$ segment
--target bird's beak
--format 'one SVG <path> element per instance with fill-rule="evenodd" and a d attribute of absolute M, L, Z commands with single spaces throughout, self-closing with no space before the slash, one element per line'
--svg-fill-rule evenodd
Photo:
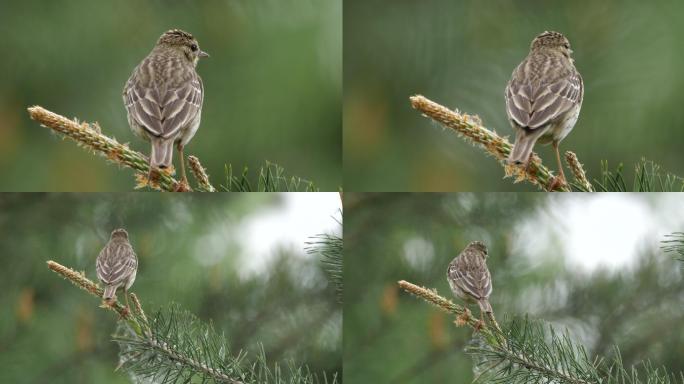
<path fill-rule="evenodd" d="M 198 55 L 198 57 L 209 57 L 211 56 L 207 53 L 203 51 L 200 51 Z"/>

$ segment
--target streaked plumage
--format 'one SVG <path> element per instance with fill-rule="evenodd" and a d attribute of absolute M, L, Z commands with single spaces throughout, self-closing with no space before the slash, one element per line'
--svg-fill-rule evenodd
<path fill-rule="evenodd" d="M 492 308 L 488 300 L 492 290 L 491 276 L 486 264 L 487 250 L 486 246 L 482 243 L 478 241 L 473 241 L 448 265 L 447 277 L 450 287 L 455 295 L 468 303 L 478 303 L 482 313 L 492 313 Z"/>
<path fill-rule="evenodd" d="M 122 289 L 126 292 L 134 283 L 137 271 L 138 262 L 137 257 L 128 239 L 128 233 L 123 229 L 117 229 L 112 232 L 109 241 L 97 257 L 96 266 L 96 270 L 98 278 L 104 286 L 103 300 L 108 304 L 115 302 L 117 289 Z"/>
<path fill-rule="evenodd" d="M 183 148 L 192 138 L 200 125 L 203 100 L 203 82 L 195 70 L 200 57 L 209 57 L 206 53 L 200 50 L 196 39 L 189 33 L 175 29 L 166 32 L 161 36 L 151 52 L 134 70 L 124 87 L 123 96 L 128 115 L 129 125 L 136 134 L 151 142 L 150 167 L 166 169 L 172 165 L 173 145 L 177 145 L 180 155 L 182 178 L 186 181 L 184 169 Z"/>
<path fill-rule="evenodd" d="M 508 162 L 515 164 L 527 164 L 534 146 L 537 141 L 543 144 L 552 143 L 556 152 L 559 172 L 564 182 L 563 170 L 558 149 L 559 142 L 564 139 L 574 126 L 578 119 L 583 98 L 583 79 L 574 66 L 569 42 L 561 33 L 548 31 L 539 35 L 532 41 L 529 54 L 514 71 L 505 91 L 506 108 L 509 121 L 516 131 L 516 137 L 514 147 L 508 157 Z"/>

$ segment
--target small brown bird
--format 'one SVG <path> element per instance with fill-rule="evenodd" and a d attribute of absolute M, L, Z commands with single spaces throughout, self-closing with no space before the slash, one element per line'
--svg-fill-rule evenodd
<path fill-rule="evenodd" d="M 196 70 L 199 59 L 210 55 L 200 49 L 197 41 L 191 34 L 174 28 L 162 34 L 153 50 L 135 69 L 125 85 L 123 92 L 124 103 L 127 110 L 129 125 L 137 135 L 151 142 L 150 167 L 150 177 L 154 168 L 165 169 L 171 167 L 174 143 L 180 155 L 181 182 L 187 186 L 184 163 L 183 150 L 199 128 L 203 101 L 203 83 Z"/>
<path fill-rule="evenodd" d="M 126 307 L 129 309 L 127 291 L 134 283 L 137 271 L 138 262 L 137 257 L 129 241 L 127 231 L 123 229 L 117 229 L 112 232 L 109 241 L 99 254 L 96 261 L 96 270 L 98 278 L 104 285 L 103 304 L 110 306 L 117 301 L 115 292 L 119 289 L 123 289 L 126 302 Z"/>
<path fill-rule="evenodd" d="M 514 71 L 505 91 L 506 108 L 509 121 L 516 131 L 516 137 L 514 147 L 508 156 L 508 163 L 528 166 L 534 145 L 538 141 L 543 144 L 551 143 L 556 153 L 559 178 L 554 179 L 553 185 L 559 184 L 564 185 L 565 179 L 559 151 L 559 144 L 571 131 L 578 119 L 583 98 L 583 79 L 575 67 L 568 39 L 560 33 L 547 31 L 537 36 L 532 42 L 529 54 Z"/>
<path fill-rule="evenodd" d="M 481 311 L 481 318 L 484 313 L 492 313 L 493 311 L 488 299 L 492 291 L 492 285 L 490 273 L 486 265 L 487 249 L 483 243 L 478 241 L 473 241 L 448 265 L 447 276 L 450 287 L 455 295 L 470 304 L 478 303 Z"/>

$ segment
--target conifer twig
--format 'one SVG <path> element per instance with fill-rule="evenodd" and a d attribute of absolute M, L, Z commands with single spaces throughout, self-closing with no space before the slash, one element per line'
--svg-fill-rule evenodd
<path fill-rule="evenodd" d="M 482 329 L 482 325 L 477 318 L 473 316 L 468 308 L 455 304 L 451 301 L 441 296 L 434 290 L 418 286 L 404 280 L 398 282 L 399 287 L 408 292 L 436 306 L 446 312 L 457 315 L 457 320 L 460 324 L 469 326 L 475 330 L 481 332 L 485 332 L 490 335 L 494 336 L 493 332 L 488 331 L 486 327 Z M 494 320 L 495 328 L 500 331 L 498 324 Z M 490 319 L 493 319 L 493 315 Z"/>
<path fill-rule="evenodd" d="M 588 181 L 587 177 L 582 165 L 579 161 L 575 153 L 571 151 L 565 151 L 565 159 L 573 174 L 576 182 L 583 191 L 590 192 L 594 191 L 592 184 Z"/>
<path fill-rule="evenodd" d="M 199 189 L 208 192 L 216 192 L 216 190 L 210 182 L 207 174 L 205 168 L 201 164 L 199 160 L 196 156 L 190 155 L 188 159 L 192 173 L 197 181 L 199 186 Z"/>
<path fill-rule="evenodd" d="M 103 289 L 99 287 L 96 283 L 85 277 L 84 273 L 75 271 L 49 259 L 47 262 L 48 268 L 69 280 L 75 285 L 97 297 L 102 298 L 103 293 Z M 128 318 L 129 314 L 124 306 L 116 302 L 110 306 L 108 308 L 117 312 L 123 318 Z M 135 299 L 137 302 L 137 297 Z"/>
<path fill-rule="evenodd" d="M 544 190 L 548 190 L 553 184 L 554 176 L 550 170 L 543 165 L 540 158 L 534 153 L 526 172 L 522 166 L 507 165 L 505 162 L 512 148 L 512 144 L 507 139 L 484 127 L 478 117 L 453 111 L 420 95 L 410 96 L 410 101 L 413 108 L 420 111 L 424 116 L 429 117 L 445 127 L 453 130 L 471 142 L 478 144 L 489 154 L 499 161 L 504 167 L 506 176 L 515 176 L 515 182 L 527 181 Z M 566 192 L 570 191 L 569 187 L 557 185 L 557 190 Z"/>
<path fill-rule="evenodd" d="M 157 172 L 160 176 L 148 182 L 147 177 L 149 170 L 149 162 L 146 156 L 129 148 L 126 144 L 121 144 L 117 140 L 102 134 L 98 124 L 80 123 L 47 110 L 39 105 L 27 108 L 31 118 L 37 121 L 43 126 L 58 132 L 75 141 L 80 145 L 106 158 L 115 164 L 131 168 L 138 172 L 137 178 L 139 185 L 148 185 L 155 189 L 169 191 L 178 190 L 179 182 L 166 172 Z"/>
<path fill-rule="evenodd" d="M 184 192 L 193 190 L 185 183 L 181 183 L 173 177 L 173 169 L 154 169 L 150 178 L 150 167 L 148 157 L 141 153 L 130 149 L 127 144 L 120 143 L 115 139 L 102 134 L 100 127 L 97 123 L 90 124 L 70 119 L 47 110 L 40 106 L 33 106 L 28 108 L 29 116 L 43 126 L 51 129 L 73 140 L 79 145 L 96 154 L 103 156 L 111 162 L 120 166 L 132 168 L 135 172 L 136 189 L 148 186 L 153 189 L 165 191 Z M 233 175 L 231 164 L 226 164 L 227 184 L 223 189 L 230 191 L 286 192 L 297 191 L 315 192 L 319 189 L 311 181 L 298 177 L 285 175 L 285 170 L 278 165 L 267 161 L 265 165 L 259 169 L 256 175 L 256 184 L 253 188 L 246 166 L 240 176 Z M 204 168 L 197 157 L 190 155 L 188 159 L 190 170 L 198 183 L 198 191 L 217 192 L 216 188 L 212 185 Z"/>
<path fill-rule="evenodd" d="M 144 331 L 146 336 L 147 336 L 151 335 L 151 331 L 148 319 L 147 318 L 140 302 L 137 297 L 136 293 L 131 293 L 129 294 L 134 304 L 137 316 L 141 319 L 144 327 Z"/>

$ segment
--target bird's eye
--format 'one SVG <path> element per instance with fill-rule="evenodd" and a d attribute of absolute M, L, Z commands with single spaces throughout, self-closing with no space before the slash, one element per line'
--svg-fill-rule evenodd
<path fill-rule="evenodd" d="M 198 46 L 196 44 L 192 44 L 191 47 L 190 47 L 193 52 L 198 50 Z"/>
<path fill-rule="evenodd" d="M 564 46 L 567 50 L 568 49 L 570 48 L 570 45 L 567 43 L 565 43 Z"/>

